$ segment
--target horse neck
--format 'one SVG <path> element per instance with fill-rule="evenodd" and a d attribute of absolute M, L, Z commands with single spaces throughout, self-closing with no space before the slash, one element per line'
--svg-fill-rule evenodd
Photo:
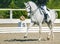
<path fill-rule="evenodd" d="M 32 9 L 32 11 L 36 10 L 38 8 L 35 3 L 34 3 L 30 4 L 30 5 Z"/>

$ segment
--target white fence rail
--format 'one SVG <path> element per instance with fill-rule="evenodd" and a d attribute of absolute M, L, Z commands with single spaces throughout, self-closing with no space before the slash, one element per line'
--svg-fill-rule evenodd
<path fill-rule="evenodd" d="M 17 11 L 22 10 L 26 10 L 24 9 L 0 9 L 0 11 L 3 10 L 4 11 L 5 10 L 9 10 L 10 12 L 10 19 L 13 19 L 13 11 L 15 11 L 19 10 Z M 54 9 L 52 10 L 59 11 L 60 11 L 60 9 Z"/>
<path fill-rule="evenodd" d="M 1 10 L 6 11 L 7 10 L 8 11 L 9 10 L 10 12 L 10 19 L 13 19 L 13 11 L 15 11 L 19 10 L 17 11 L 21 10 L 25 10 L 25 9 L 0 9 L 1 12 Z"/>

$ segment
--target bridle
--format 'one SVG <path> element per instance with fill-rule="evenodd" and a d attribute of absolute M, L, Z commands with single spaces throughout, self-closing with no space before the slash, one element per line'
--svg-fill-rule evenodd
<path fill-rule="evenodd" d="M 26 12 L 29 13 L 32 15 L 36 13 L 36 12 L 39 8 L 39 7 L 33 11 L 30 9 L 32 9 L 30 5 L 31 4 L 27 3 L 29 6 L 25 7 L 28 8 L 29 7 L 30 11 Z M 40 11 L 39 9 L 40 13 L 42 12 Z"/>
<path fill-rule="evenodd" d="M 26 12 L 31 14 L 31 8 L 31 7 L 29 3 L 26 3 L 29 5 L 25 8 L 29 8 L 30 11 L 28 11 Z"/>

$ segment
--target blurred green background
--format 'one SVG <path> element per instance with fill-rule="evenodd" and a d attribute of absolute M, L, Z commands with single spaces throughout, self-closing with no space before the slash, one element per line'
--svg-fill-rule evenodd
<path fill-rule="evenodd" d="M 24 2 L 28 2 L 30 0 L 0 0 L 0 9 L 5 9 L 5 8 L 8 9 L 24 9 L 25 7 Z M 47 4 L 46 4 L 48 8 L 53 9 L 60 9 L 60 0 L 48 0 Z M 13 16 L 14 20 L 15 18 L 19 18 L 22 14 L 23 15 L 27 18 L 29 18 L 27 16 L 27 12 L 22 10 L 23 11 L 13 11 Z M 9 12 L 11 11 L 7 11 L 1 10 L 3 11 L 0 10 L 0 19 L 5 18 L 3 19 L 8 18 L 10 17 L 9 13 L 10 14 Z M 60 11 L 57 11 L 58 15 L 58 20 L 60 17 Z M 31 0 L 35 2 L 37 1 L 35 0 Z"/>

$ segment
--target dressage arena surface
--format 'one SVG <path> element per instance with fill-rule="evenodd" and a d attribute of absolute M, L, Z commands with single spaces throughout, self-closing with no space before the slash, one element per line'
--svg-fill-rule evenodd
<path fill-rule="evenodd" d="M 36 33 L 29 33 L 28 38 L 23 38 L 24 34 L 25 33 L 17 33 L 19 34 L 15 33 L 13 34 L 11 33 L 9 34 L 0 34 L 0 44 L 60 44 L 60 33 L 54 33 L 55 37 L 55 39 L 53 40 L 49 40 L 45 39 L 47 38 L 47 33 L 42 33 L 42 40 L 40 41 L 38 41 L 38 35 L 40 34 Z"/>
<path fill-rule="evenodd" d="M 48 32 L 42 32 L 42 40 L 40 41 L 38 41 L 39 35 L 39 33 L 29 33 L 27 38 L 24 38 L 25 33 L 0 33 L 0 44 L 60 44 L 60 32 L 54 32 L 55 38 L 54 36 L 54 40 L 50 39 L 51 40 L 47 40 L 47 36 Z M 5 25 L 1 24 L 0 23 L 0 27 L 4 26 L 2 27 L 7 26 L 9 26 L 14 27 L 19 25 L 15 24 L 3 24 Z M 60 24 L 55 24 L 56 28 L 58 25 L 60 28 Z M 45 26 L 45 25 L 44 24 L 44 26 Z"/>

